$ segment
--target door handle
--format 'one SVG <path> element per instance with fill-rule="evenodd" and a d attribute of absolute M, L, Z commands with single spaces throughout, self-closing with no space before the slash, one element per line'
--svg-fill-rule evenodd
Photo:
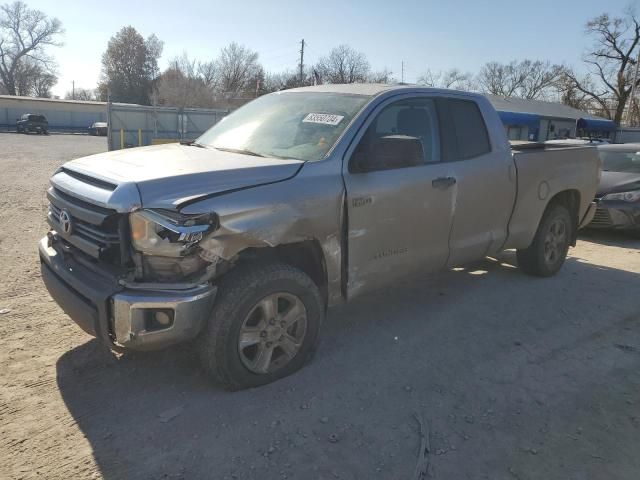
<path fill-rule="evenodd" d="M 448 188 L 456 184 L 456 178 L 452 177 L 439 177 L 441 178 L 434 179 L 432 182 L 432 186 L 436 188 Z"/>

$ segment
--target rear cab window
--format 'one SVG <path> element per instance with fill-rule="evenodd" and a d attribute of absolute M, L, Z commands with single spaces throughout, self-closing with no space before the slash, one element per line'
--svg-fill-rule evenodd
<path fill-rule="evenodd" d="M 437 100 L 438 110 L 441 120 L 442 126 L 443 160 L 448 161 L 465 160 L 475 158 L 491 152 L 491 145 L 487 128 L 481 112 L 476 102 L 472 100 L 467 100 L 447 98 Z"/>

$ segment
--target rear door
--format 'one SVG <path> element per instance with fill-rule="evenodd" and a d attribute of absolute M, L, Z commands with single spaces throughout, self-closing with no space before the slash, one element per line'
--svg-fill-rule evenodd
<path fill-rule="evenodd" d="M 498 142 L 497 132 L 493 144 L 487 125 L 487 118 L 498 123 L 497 117 L 489 105 L 476 103 L 477 96 L 466 98 L 450 98 L 437 101 L 443 127 L 443 159 L 450 164 L 456 182 L 455 187 L 454 215 L 449 242 L 450 253 L 448 266 L 455 266 L 493 254 L 500 250 L 506 239 L 508 223 L 515 200 L 516 190 L 516 174 L 508 144 Z M 491 123 L 488 127 L 502 134 L 502 126 Z"/>
<path fill-rule="evenodd" d="M 442 162 L 439 125 L 436 105 L 433 97 L 412 95 L 398 100 L 387 100 L 372 113 L 346 155 L 343 170 L 348 202 L 348 258 L 348 297 L 389 284 L 398 278 L 415 272 L 434 270 L 444 267 L 449 254 L 448 239 L 452 220 L 453 190 L 448 182 L 450 165 Z M 386 167 L 364 171 L 359 166 L 371 160 L 371 146 L 390 136 L 419 139 L 423 154 L 421 161 L 409 166 Z"/>

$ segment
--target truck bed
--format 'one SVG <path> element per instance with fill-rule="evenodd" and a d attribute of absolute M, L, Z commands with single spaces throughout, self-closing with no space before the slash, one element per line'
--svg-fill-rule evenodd
<path fill-rule="evenodd" d="M 505 248 L 526 248 L 532 241 L 538 224 L 550 199 L 561 192 L 570 191 L 575 194 L 578 202 L 578 223 L 584 218 L 595 196 L 599 180 L 600 162 L 597 150 L 593 146 L 546 144 L 531 142 L 513 142 L 512 151 L 517 178 L 517 193 L 513 212 L 509 225 L 509 236 Z"/>

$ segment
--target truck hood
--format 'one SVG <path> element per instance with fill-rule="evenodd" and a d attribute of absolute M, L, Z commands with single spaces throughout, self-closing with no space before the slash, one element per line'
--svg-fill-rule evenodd
<path fill-rule="evenodd" d="M 597 194 L 599 198 L 607 194 L 612 193 L 636 190 L 640 189 L 640 174 L 636 173 L 615 172 L 609 171 L 603 171 Z"/>
<path fill-rule="evenodd" d="M 175 209 L 186 203 L 228 191 L 252 187 L 281 181 L 291 178 L 297 174 L 304 162 L 300 161 L 258 157 L 221 151 L 215 149 L 176 144 L 168 144 L 155 146 L 121 150 L 79 158 L 64 165 L 64 169 L 111 184 L 116 188 L 121 185 L 134 183 L 139 191 L 142 206 L 148 208 L 162 208 Z"/>

